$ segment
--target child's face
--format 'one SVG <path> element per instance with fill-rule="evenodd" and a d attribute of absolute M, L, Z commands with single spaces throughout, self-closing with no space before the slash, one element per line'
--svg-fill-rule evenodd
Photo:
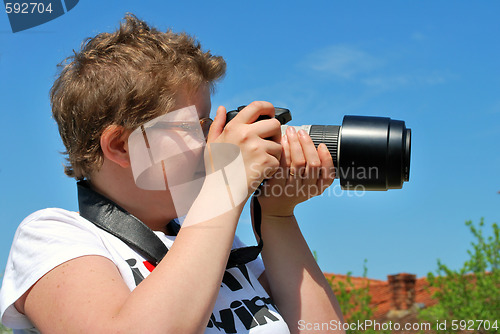
<path fill-rule="evenodd" d="M 178 101 L 178 109 L 160 116 L 148 122 L 132 132 L 128 140 L 132 170 L 135 182 L 139 188 L 147 190 L 169 190 L 179 216 L 184 214 L 185 209 L 180 208 L 178 204 L 182 203 L 182 207 L 189 207 L 199 191 L 205 175 L 203 156 L 206 142 L 203 130 L 200 123 L 200 119 L 209 118 L 211 106 L 209 86 L 204 86 L 191 96 L 181 95 Z"/>

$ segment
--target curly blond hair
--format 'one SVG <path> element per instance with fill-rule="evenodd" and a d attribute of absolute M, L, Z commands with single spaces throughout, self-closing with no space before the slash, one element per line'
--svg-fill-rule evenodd
<path fill-rule="evenodd" d="M 62 69 L 50 92 L 53 117 L 57 122 L 62 140 L 65 146 L 67 156 L 66 175 L 79 180 L 87 178 L 102 166 L 103 156 L 100 144 L 100 135 L 110 125 L 115 124 L 131 130 L 148 121 L 173 109 L 176 103 L 176 96 L 180 90 L 194 92 L 204 83 L 209 83 L 212 90 L 215 82 L 225 74 L 226 64 L 223 58 L 202 50 L 199 42 L 185 33 L 175 33 L 170 30 L 163 32 L 151 27 L 131 14 L 127 14 L 117 31 L 110 33 L 102 33 L 83 42 L 81 50 L 58 65 Z"/>

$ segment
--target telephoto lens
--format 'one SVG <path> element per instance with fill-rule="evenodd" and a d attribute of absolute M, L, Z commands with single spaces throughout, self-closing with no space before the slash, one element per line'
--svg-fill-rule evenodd
<path fill-rule="evenodd" d="M 328 125 L 318 125 L 302 126 L 309 134 L 316 146 L 322 143 L 326 144 L 333 158 L 336 174 L 343 189 L 379 190 L 398 189 L 402 188 L 404 182 L 409 181 L 411 141 L 411 129 L 406 128 L 404 121 L 394 120 L 384 117 L 350 116 L 344 116 L 342 126 Z"/>
<path fill-rule="evenodd" d="M 411 144 L 411 129 L 405 127 L 405 122 L 385 117 L 357 116 L 345 115 L 341 126 L 335 125 L 309 125 L 295 126 L 296 130 L 303 129 L 308 133 L 316 146 L 322 143 L 326 144 L 334 162 L 336 177 L 340 179 L 341 189 L 350 190 L 376 190 L 401 189 L 404 183 L 409 181 Z M 288 109 L 276 108 L 275 117 L 282 123 L 282 132 L 286 131 L 287 124 L 291 119 L 291 114 Z M 227 116 L 227 121 L 233 118 L 243 107 L 239 107 L 238 110 L 230 111 Z"/>

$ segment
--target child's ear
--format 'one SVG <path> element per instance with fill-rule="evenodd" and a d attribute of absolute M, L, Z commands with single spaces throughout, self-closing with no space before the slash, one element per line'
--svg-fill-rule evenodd
<path fill-rule="evenodd" d="M 122 126 L 114 125 L 109 125 L 103 132 L 100 138 L 100 142 L 104 157 L 114 162 L 120 166 L 126 168 L 130 166 L 130 160 L 128 148 L 128 139 L 130 131 L 125 130 Z"/>

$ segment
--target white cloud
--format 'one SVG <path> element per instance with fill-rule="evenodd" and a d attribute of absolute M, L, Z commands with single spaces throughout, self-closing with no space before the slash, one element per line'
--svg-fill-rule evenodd
<path fill-rule="evenodd" d="M 410 86 L 432 86 L 446 83 L 453 76 L 439 71 L 431 71 L 424 69 L 417 70 L 412 69 L 408 72 L 408 64 L 401 54 L 390 54 L 374 55 L 355 46 L 343 45 L 334 45 L 319 50 L 312 53 L 306 57 L 304 63 L 309 69 L 329 77 L 357 82 L 368 87 L 385 90 L 395 89 Z M 422 39 L 426 37 L 419 33 L 414 33 L 412 39 Z"/>
<path fill-rule="evenodd" d="M 352 79 L 360 75 L 368 73 L 377 68 L 383 65 L 381 61 L 375 57 L 355 47 L 344 45 L 335 45 L 319 50 L 306 57 L 306 66 L 315 71 L 321 72 L 325 74 L 331 75 L 346 79 Z"/>

